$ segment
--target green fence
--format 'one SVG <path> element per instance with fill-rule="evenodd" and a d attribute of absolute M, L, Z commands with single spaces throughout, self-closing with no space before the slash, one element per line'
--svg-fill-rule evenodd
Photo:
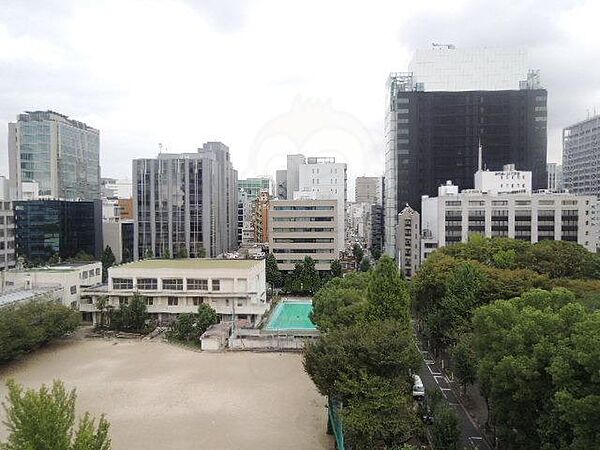
<path fill-rule="evenodd" d="M 336 445 L 337 450 L 349 450 L 345 445 L 343 428 L 341 418 L 339 412 L 341 409 L 341 402 L 328 398 L 328 431 L 332 433 L 335 437 Z"/>

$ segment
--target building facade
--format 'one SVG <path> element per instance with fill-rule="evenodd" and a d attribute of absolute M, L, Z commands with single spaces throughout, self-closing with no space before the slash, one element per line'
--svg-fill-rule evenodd
<path fill-rule="evenodd" d="M 118 264 L 133 261 L 134 238 L 134 225 L 133 220 L 126 219 L 115 221 L 103 221 L 102 225 L 103 241 L 104 248 L 110 247 L 115 257 L 115 262 Z"/>
<path fill-rule="evenodd" d="M 296 263 L 303 261 L 306 256 L 311 257 L 315 262 L 317 270 L 324 271 L 330 271 L 331 262 L 339 257 L 339 253 L 344 247 L 343 237 L 340 243 L 340 227 L 343 235 L 343 224 L 338 221 L 339 215 L 337 210 L 339 203 L 335 200 L 276 200 L 270 202 L 269 217 L 269 248 L 276 258 L 280 270 L 287 271 L 293 270 Z"/>
<path fill-rule="evenodd" d="M 563 176 L 564 188 L 573 193 L 600 196 L 600 115 L 591 118 L 568 127 L 563 130 Z"/>
<path fill-rule="evenodd" d="M 232 166 L 228 147 L 219 142 L 208 142 L 197 153 L 175 154 L 164 153 L 153 159 L 137 159 L 133 161 L 134 237 L 134 260 L 150 256 L 163 257 L 185 254 L 193 257 L 202 255 L 215 256 L 237 248 L 237 218 L 238 206 L 237 173 Z"/>
<path fill-rule="evenodd" d="M 552 191 L 562 191 L 564 188 L 563 176 L 562 165 L 555 163 L 547 163 L 548 184 L 547 188 Z"/>
<path fill-rule="evenodd" d="M 383 177 L 369 177 L 364 176 L 360 177 L 357 177 L 355 183 L 355 202 L 360 203 L 383 204 L 383 194 L 384 184 Z"/>
<path fill-rule="evenodd" d="M 237 231 L 238 235 L 238 243 L 240 246 L 255 243 L 253 217 L 253 213 L 254 203 L 247 192 L 240 189 L 238 195 L 238 227 Z"/>
<path fill-rule="evenodd" d="M 100 142 L 99 131 L 81 122 L 70 119 L 66 116 L 52 111 L 32 111 L 17 115 L 17 122 L 9 123 L 8 142 L 10 179 L 17 199 L 24 199 L 21 183 L 26 182 L 37 182 L 39 187 L 38 195 L 44 198 L 74 200 L 94 200 L 100 198 L 100 173 L 99 156 Z"/>
<path fill-rule="evenodd" d="M 399 214 L 396 235 L 396 243 L 397 247 L 396 258 L 400 270 L 407 279 L 411 279 L 415 274 L 420 266 L 421 251 L 420 232 L 420 214 L 409 206 L 406 206 Z"/>
<path fill-rule="evenodd" d="M 15 221 L 15 243 L 17 255 L 25 257 L 31 263 L 47 263 L 55 253 L 63 260 L 74 257 L 78 253 L 83 252 L 100 261 L 103 247 L 102 232 L 102 209 L 100 200 L 90 201 L 34 200 L 30 201 L 19 201 L 13 202 Z"/>
<path fill-rule="evenodd" d="M 448 184 L 440 186 L 438 196 L 431 198 L 425 195 L 422 200 L 422 231 L 421 260 L 424 261 L 431 252 L 438 248 L 460 242 L 467 242 L 470 235 L 476 233 L 489 237 L 507 237 L 535 243 L 544 240 L 561 240 L 575 242 L 592 252 L 596 251 L 599 231 L 597 198 L 593 196 L 579 196 L 568 193 L 553 193 L 546 191 L 536 192 L 506 193 L 482 192 L 478 190 L 465 190 L 459 193 L 457 185 Z"/>
<path fill-rule="evenodd" d="M 16 262 L 15 247 L 15 229 L 14 214 L 11 199 L 11 190 L 9 181 L 4 177 L 0 175 L 0 271 L 10 268 L 15 266 Z"/>
<path fill-rule="evenodd" d="M 240 179 L 238 181 L 238 189 L 246 192 L 250 198 L 250 199 L 254 199 L 258 197 L 262 191 L 266 190 L 270 195 L 271 189 L 271 178 L 267 177 L 252 177 L 254 178 Z"/>
<path fill-rule="evenodd" d="M 60 288 L 54 293 L 65 306 L 79 307 L 82 289 L 87 287 L 100 285 L 102 281 L 102 266 L 100 262 L 74 263 L 24 269 L 13 269 L 6 271 L 1 275 L 3 292 L 17 291 L 22 292 L 32 291 L 39 292 L 49 288 Z"/>
<path fill-rule="evenodd" d="M 497 75 L 492 76 L 488 81 L 473 79 L 463 83 L 462 78 L 469 74 L 454 64 L 439 72 L 449 75 L 443 87 L 454 86 L 457 90 L 428 90 L 428 85 L 437 86 L 431 81 L 422 81 L 413 73 L 391 73 L 386 86 L 385 144 L 385 252 L 393 256 L 397 215 L 407 203 L 419 211 L 421 195 L 436 195 L 437 186 L 450 179 L 464 188 L 474 188 L 472 175 L 477 169 L 479 143 L 483 146 L 483 167 L 492 170 L 501 170 L 504 164 L 512 162 L 521 170 L 533 171 L 533 189 L 545 189 L 547 184 L 546 165 L 547 130 L 547 91 L 540 87 L 537 73 L 522 73 L 521 82 L 516 84 L 513 75 L 510 89 L 503 83 L 497 84 Z M 486 74 L 493 74 L 497 65 L 493 53 L 477 63 L 487 65 Z M 476 51 L 472 58 L 482 58 L 483 53 Z M 437 73 L 437 69 L 432 66 L 427 70 Z M 451 81 L 453 76 L 457 78 L 456 84 Z M 492 86 L 500 90 L 486 90 Z M 469 90 L 459 90 L 468 85 Z M 433 58 L 432 65 L 439 61 Z M 449 67 L 457 69 L 453 73 Z"/>
<path fill-rule="evenodd" d="M 222 320 L 245 320 L 254 325 L 258 324 L 268 309 L 266 294 L 265 261 L 240 260 L 192 259 L 168 260 L 149 259 L 111 267 L 108 271 L 108 283 L 102 286 L 85 290 L 79 307 L 85 319 L 97 324 L 100 313 L 96 307 L 97 300 L 103 296 L 107 296 L 109 305 L 114 308 L 129 302 L 134 295 L 144 296 L 149 316 L 162 324 L 169 323 L 182 313 L 196 313 L 200 304 L 208 304 L 215 310 Z"/>
<path fill-rule="evenodd" d="M 275 197 L 280 200 L 284 200 L 287 199 L 287 170 L 276 170 L 276 178 Z"/>

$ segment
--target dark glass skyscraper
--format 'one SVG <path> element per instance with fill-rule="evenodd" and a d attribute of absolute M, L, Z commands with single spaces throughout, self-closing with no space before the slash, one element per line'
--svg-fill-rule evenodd
<path fill-rule="evenodd" d="M 99 260 L 102 252 L 102 206 L 100 200 L 90 201 L 33 200 L 14 202 L 14 208 L 16 228 L 16 243 L 17 255 L 25 257 L 29 261 L 35 263 L 45 263 L 56 253 L 63 259 L 70 258 L 80 252 L 84 252 Z"/>
<path fill-rule="evenodd" d="M 385 144 L 385 248 L 387 254 L 394 255 L 397 214 L 408 204 L 420 212 L 421 195 L 436 196 L 438 186 L 450 180 L 462 189 L 473 188 L 473 174 L 478 170 L 478 147 L 481 142 L 483 166 L 490 170 L 501 170 L 504 164 L 514 164 L 518 170 L 533 171 L 533 189 L 546 189 L 547 113 L 547 91 L 541 87 L 538 72 L 526 70 L 526 58 L 522 52 L 481 49 L 460 50 L 450 47 L 422 52 L 411 64 L 415 72 L 391 73 L 386 88 Z"/>

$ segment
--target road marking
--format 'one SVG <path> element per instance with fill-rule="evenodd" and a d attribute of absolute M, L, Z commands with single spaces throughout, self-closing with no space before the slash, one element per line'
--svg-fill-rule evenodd
<path fill-rule="evenodd" d="M 429 371 L 432 374 L 430 375 L 437 376 L 442 375 L 442 373 L 440 372 L 433 372 L 433 371 L 429 365 L 427 367 Z"/>
<path fill-rule="evenodd" d="M 440 387 L 440 390 L 445 391 L 451 391 L 451 388 L 446 388 Z"/>
<path fill-rule="evenodd" d="M 426 359 L 424 360 L 425 364 L 430 365 L 435 364 L 435 361 L 433 360 L 428 360 Z"/>

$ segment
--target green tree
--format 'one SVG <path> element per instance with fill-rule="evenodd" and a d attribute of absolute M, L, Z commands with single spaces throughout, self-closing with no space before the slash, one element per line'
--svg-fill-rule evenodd
<path fill-rule="evenodd" d="M 439 402 L 434 409 L 434 418 L 435 418 L 432 429 L 434 448 L 448 450 L 458 450 L 462 447 L 460 446 L 461 428 L 459 420 L 455 412 L 444 402 Z"/>
<path fill-rule="evenodd" d="M 61 260 L 59 253 L 55 252 L 57 253 L 53 253 L 48 262 L 51 265 L 55 265 L 60 264 Z"/>
<path fill-rule="evenodd" d="M 198 328 L 201 336 L 211 325 L 218 323 L 218 316 L 214 309 L 209 305 L 204 303 L 199 306 L 198 311 L 197 318 Z"/>
<path fill-rule="evenodd" d="M 471 344 L 469 337 L 463 336 L 453 349 L 452 352 L 452 356 L 455 373 L 463 389 L 465 393 L 467 386 L 476 382 L 477 376 L 477 363 L 476 356 Z"/>
<path fill-rule="evenodd" d="M 395 319 L 408 326 L 410 323 L 410 294 L 408 285 L 398 270 L 395 262 L 388 256 L 382 256 L 372 272 L 367 290 L 367 298 L 370 304 L 370 318 L 377 320 Z"/>
<path fill-rule="evenodd" d="M 8 388 L 7 403 L 3 404 L 6 414 L 5 422 L 8 432 L 8 437 L 5 443 L 0 444 L 0 448 L 7 450 L 43 449 L 54 450 L 108 450 L 112 447 L 109 432 L 110 424 L 102 415 L 97 423 L 87 412 L 79 421 L 79 425 L 75 428 L 75 412 L 76 394 L 75 390 L 67 392 L 62 382 L 58 381 L 54 382 L 51 389 L 44 385 L 37 391 L 30 389 L 26 389 L 10 379 L 7 383 Z"/>
<path fill-rule="evenodd" d="M 68 261 L 77 262 L 91 262 L 97 260 L 94 256 L 89 254 L 83 250 L 79 250 L 73 257 L 69 258 L 68 257 Z"/>
<path fill-rule="evenodd" d="M 523 266 L 547 275 L 551 278 L 599 278 L 596 256 L 588 251 L 580 245 L 572 242 L 548 240 L 543 240 L 531 246 L 523 255 L 520 262 Z"/>
<path fill-rule="evenodd" d="M 101 257 L 102 269 L 102 281 L 105 282 L 108 280 L 108 269 L 114 265 L 116 261 L 116 259 L 110 246 L 106 246 L 103 252 Z"/>
<path fill-rule="evenodd" d="M 3 308 L 0 317 L 0 363 L 8 362 L 70 332 L 74 331 L 79 324 L 80 314 L 76 311 L 48 299 L 31 302 L 17 306 L 8 306 Z"/>
<path fill-rule="evenodd" d="M 207 257 L 207 253 L 205 248 L 203 247 L 199 247 L 197 250 L 196 258 L 203 258 Z"/>
<path fill-rule="evenodd" d="M 372 258 L 376 261 L 380 258 L 382 253 L 380 248 L 378 247 L 373 247 L 370 249 Z"/>
<path fill-rule="evenodd" d="M 345 433 L 347 441 L 351 443 L 354 450 L 367 450 L 387 448 L 392 449 L 400 446 L 417 433 L 421 426 L 413 410 L 413 404 L 403 379 L 391 379 L 370 375 L 363 372 L 355 379 L 345 381 L 346 388 L 353 393 L 341 413 Z"/>
<path fill-rule="evenodd" d="M 341 278 L 342 276 L 342 267 L 341 262 L 337 259 L 333 260 L 330 267 L 332 276 L 335 277 Z"/>
<path fill-rule="evenodd" d="M 283 278 L 282 274 L 278 268 L 277 261 L 273 253 L 268 253 L 265 263 L 266 267 L 266 281 L 274 287 L 281 287 Z"/>
<path fill-rule="evenodd" d="M 356 266 L 354 266 L 358 269 L 364 255 L 364 251 L 360 244 L 356 243 L 353 246 L 353 247 L 352 251 Z"/>
<path fill-rule="evenodd" d="M 375 376 L 398 379 L 398 388 L 409 388 L 409 374 L 419 369 L 422 359 L 416 347 L 412 330 L 404 324 L 393 319 L 375 323 L 361 323 L 352 325 L 346 328 L 335 329 L 322 336 L 318 342 L 308 345 L 304 353 L 304 368 L 322 394 L 344 401 L 352 396 L 353 392 L 348 383 L 353 383 L 365 373 Z"/>
<path fill-rule="evenodd" d="M 321 285 L 321 280 L 318 272 L 315 266 L 315 261 L 311 258 L 307 256 L 303 261 L 300 279 L 301 284 L 299 293 L 304 294 L 312 295 L 317 292 Z"/>
<path fill-rule="evenodd" d="M 144 252 L 144 259 L 150 259 L 154 257 L 154 254 L 151 248 L 146 248 Z"/>
<path fill-rule="evenodd" d="M 172 257 L 169 249 L 168 248 L 164 250 L 162 256 L 163 259 L 172 259 Z"/>
<path fill-rule="evenodd" d="M 361 260 L 360 266 L 359 268 L 360 272 L 368 272 L 371 268 L 371 263 L 369 258 L 367 257 L 363 257 Z"/>
<path fill-rule="evenodd" d="M 363 320 L 366 316 L 369 309 L 369 304 L 365 294 L 370 278 L 369 274 L 363 273 L 353 272 L 342 278 L 335 278 L 331 280 L 318 291 L 313 299 L 313 309 L 311 315 L 311 319 L 323 333 L 336 328 L 346 327 Z"/>
<path fill-rule="evenodd" d="M 146 331 L 148 316 L 146 303 L 144 297 L 136 294 L 130 298 L 128 303 L 123 304 L 115 311 L 114 311 L 110 320 L 110 327 L 117 330 L 129 332 L 136 332 L 140 333 Z"/>
<path fill-rule="evenodd" d="M 109 301 L 108 296 L 103 295 L 103 296 L 98 297 L 96 301 L 96 309 L 99 311 L 100 315 L 100 322 L 96 325 L 100 328 L 104 328 L 106 325 L 106 312 L 108 308 L 109 304 Z"/>

